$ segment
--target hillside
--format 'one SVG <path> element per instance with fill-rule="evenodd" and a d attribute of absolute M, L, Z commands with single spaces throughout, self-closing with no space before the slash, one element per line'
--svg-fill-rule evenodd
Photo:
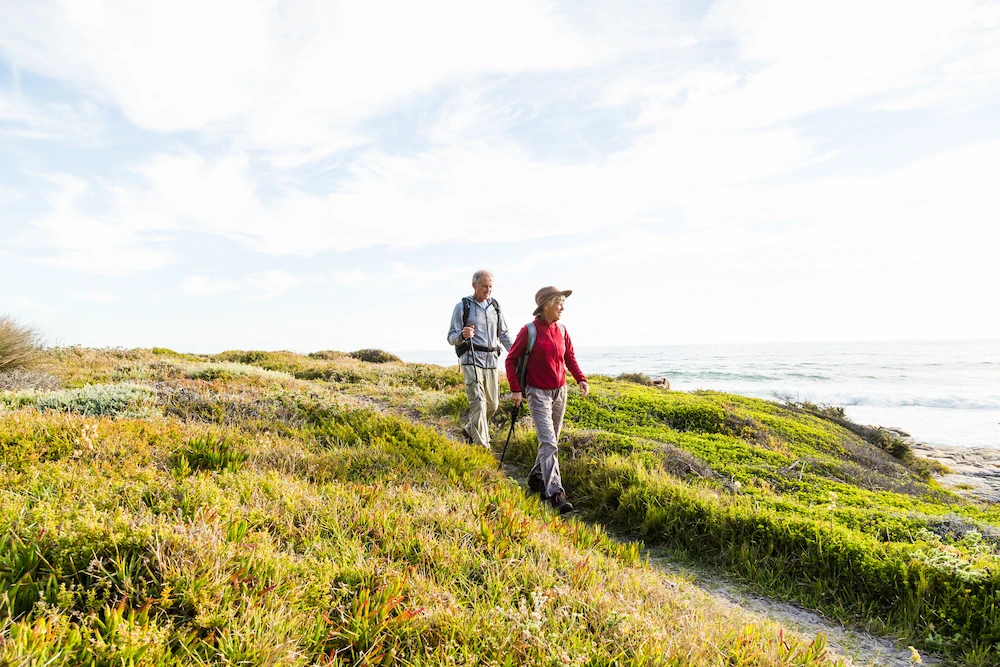
<path fill-rule="evenodd" d="M 51 349 L 37 372 L 23 374 L 0 394 L 0 512 L 4 525 L 0 562 L 0 664 L 338 664 L 833 665 L 822 638 L 800 638 L 715 600 L 682 576 L 669 576 L 643 561 L 639 546 L 576 519 L 559 519 L 496 469 L 496 459 L 448 437 L 467 404 L 457 370 L 400 363 L 374 363 L 332 352 L 309 355 L 240 351 L 208 356 L 153 350 Z M 762 591 L 949 655 L 964 664 L 996 664 L 1000 627 L 996 614 L 998 511 L 946 493 L 905 450 L 875 446 L 821 411 L 716 393 L 665 392 L 633 382 L 594 377 L 591 398 L 571 391 L 562 459 L 564 481 L 582 517 L 671 550 L 678 557 L 736 575 Z M 534 456 L 534 436 L 526 420 L 517 426 L 507 459 L 524 465 Z M 494 440 L 501 447 L 507 424 L 498 418 Z"/>

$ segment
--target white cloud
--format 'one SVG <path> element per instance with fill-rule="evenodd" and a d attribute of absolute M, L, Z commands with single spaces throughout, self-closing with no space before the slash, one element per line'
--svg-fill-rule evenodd
<path fill-rule="evenodd" d="M 497 239 L 533 250 L 497 270 L 544 268 L 552 261 L 585 276 L 582 266 L 599 266 L 626 282 L 651 267 L 681 267 L 697 277 L 698 262 L 739 283 L 763 261 L 807 278 L 816 272 L 851 273 L 858 294 L 868 294 L 860 275 L 915 277 L 921 267 L 948 273 L 941 284 L 957 285 L 964 264 L 980 283 L 996 276 L 990 251 L 999 239 L 989 216 L 999 208 L 991 178 L 999 157 L 992 128 L 980 127 L 981 143 L 957 148 L 974 130 L 951 131 L 941 117 L 956 114 L 1000 101 L 1000 6 L 996 2 L 840 3 L 723 0 L 702 17 L 678 18 L 672 3 L 589 0 L 558 8 L 522 0 L 493 7 L 450 0 L 429 4 L 289 2 L 181 2 L 154 8 L 113 0 L 61 4 L 56 1 L 0 5 L 0 50 L 11 65 L 64 82 L 64 104 L 26 97 L 17 85 L 0 95 L 0 133 L 53 138 L 93 134 L 121 113 L 137 141 L 81 164 L 76 154 L 30 154 L 13 168 L 76 169 L 87 177 L 57 176 L 48 211 L 32 220 L 32 236 L 46 265 L 118 276 L 168 266 L 195 234 L 227 239 L 260 254 L 308 256 L 370 248 L 380 264 L 310 276 L 241 265 L 226 276 L 192 275 L 176 282 L 187 295 L 274 299 L 310 282 L 354 288 L 359 305 L 388 284 L 433 292 L 449 281 L 467 284 L 467 267 L 453 272 L 410 250 L 445 242 L 487 249 Z M 938 135 L 896 151 L 889 140 L 869 148 L 859 145 L 878 121 L 912 139 L 912 124 L 933 115 Z"/>
<path fill-rule="evenodd" d="M 284 295 L 287 291 L 303 283 L 307 280 L 300 276 L 295 276 L 281 270 L 271 270 L 264 272 L 251 274 L 239 280 L 211 277 L 203 275 L 189 275 L 182 282 L 180 288 L 183 293 L 203 297 L 217 296 L 239 292 L 249 292 L 254 298 L 271 299 Z"/>
<path fill-rule="evenodd" d="M 260 298 L 269 299 L 281 296 L 291 289 L 303 283 L 303 279 L 280 270 L 273 270 L 249 276 L 245 283 L 250 289 L 258 291 Z"/>
<path fill-rule="evenodd" d="M 358 269 L 347 271 L 336 271 L 331 274 L 329 278 L 334 284 L 349 287 L 360 287 L 369 282 L 370 278 Z"/>
<path fill-rule="evenodd" d="M 111 303 L 116 301 L 116 297 L 108 293 L 91 291 L 77 294 L 78 298 L 89 301 L 92 301 L 100 303 Z"/>
<path fill-rule="evenodd" d="M 80 101 L 73 103 L 41 103 L 26 97 L 18 90 L 0 90 L 0 135 L 26 139 L 33 139 L 80 143 L 92 141 L 103 129 L 104 125 L 103 115 L 96 105 L 88 101 Z"/>
<path fill-rule="evenodd" d="M 102 275 L 118 275 L 161 268 L 173 260 L 170 252 L 144 235 L 152 227 L 143 221 L 123 219 L 114 216 L 88 214 L 83 210 L 85 198 L 91 194 L 90 184 L 83 179 L 66 175 L 51 175 L 47 177 L 56 184 L 58 189 L 49 196 L 50 210 L 33 222 L 38 242 L 55 249 L 56 254 L 33 258 L 38 262 L 55 267 Z"/>
<path fill-rule="evenodd" d="M 463 273 L 461 269 L 450 268 L 435 270 L 423 270 L 411 268 L 402 262 L 390 262 L 391 274 L 381 281 L 384 285 L 397 287 L 409 291 L 420 290 L 432 284 L 446 281 L 455 280 Z"/>
<path fill-rule="evenodd" d="M 482 74 L 567 69 L 595 56 L 543 3 L 525 0 L 489 5 L 450 0 L 420 3 L 295 1 L 279 3 L 267 0 L 204 2 L 185 0 L 164 5 L 135 5 L 124 0 L 60 3 L 54 1 L 6 4 L 0 11 L 0 45 L 17 66 L 70 82 L 118 106 L 135 125 L 158 132 L 222 130 L 236 126 L 250 146 L 269 148 L 340 146 L 350 142 L 357 121 L 389 109 L 393 104 L 438 85 Z"/>
<path fill-rule="evenodd" d="M 24 196 L 18 191 L 13 189 L 0 186 L 0 204 L 12 203 L 21 199 Z"/>
<path fill-rule="evenodd" d="M 949 80 L 954 93 L 983 83 L 969 80 L 956 81 L 954 67 L 966 63 L 997 37 L 997 30 L 980 10 L 989 6 L 974 0 L 959 0 L 943 3 L 932 0 L 893 0 L 875 3 L 852 0 L 835 4 L 776 0 L 758 1 L 726 0 L 714 6 L 708 23 L 736 39 L 740 55 L 749 63 L 763 67 L 748 74 L 746 84 L 728 98 L 749 122 L 769 123 L 815 111 L 844 106 L 868 98 L 884 102 L 901 97 L 911 97 L 919 91 Z M 1000 73 L 993 71 L 992 85 L 1000 84 Z"/>
<path fill-rule="evenodd" d="M 218 279 L 202 275 L 191 275 L 184 278 L 180 285 L 180 289 L 183 293 L 202 297 L 215 296 L 229 293 L 240 289 L 243 285 L 238 281 L 223 279 Z"/>

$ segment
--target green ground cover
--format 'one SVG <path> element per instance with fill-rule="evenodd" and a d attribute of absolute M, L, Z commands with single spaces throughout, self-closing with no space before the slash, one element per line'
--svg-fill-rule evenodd
<path fill-rule="evenodd" d="M 633 383 L 596 378 L 588 400 L 571 392 L 561 458 L 563 477 L 572 499 L 593 517 L 642 536 L 646 541 L 682 549 L 697 561 L 721 566 L 770 593 L 793 599 L 845 619 L 864 622 L 878 631 L 900 634 L 921 645 L 942 650 L 968 664 L 997 664 L 1000 638 L 1000 516 L 997 509 L 962 499 L 930 481 L 926 466 L 904 454 L 902 461 L 835 423 L 802 410 L 766 401 L 712 392 L 665 392 Z M 536 442 L 526 425 L 519 428 L 509 454 L 525 465 L 533 458 Z"/>
<path fill-rule="evenodd" d="M 666 665 L 829 665 L 823 639 L 800 639 L 712 599 L 682 577 L 666 576 L 642 561 L 637 543 L 615 541 L 599 528 L 558 518 L 498 472 L 492 456 L 454 441 L 414 418 L 445 425 L 461 407 L 461 378 L 454 369 L 408 365 L 366 353 L 374 362 L 330 352 L 307 357 L 286 353 L 232 352 L 214 356 L 181 354 L 171 351 L 65 349 L 51 350 L 35 372 L 53 377 L 60 389 L 13 388 L 0 392 L 0 665 Z M 608 433 L 624 449 L 637 438 Z"/>

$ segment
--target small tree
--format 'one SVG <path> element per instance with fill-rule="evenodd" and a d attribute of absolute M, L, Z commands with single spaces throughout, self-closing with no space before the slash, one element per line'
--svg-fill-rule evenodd
<path fill-rule="evenodd" d="M 41 335 L 37 330 L 20 324 L 12 318 L 6 315 L 0 315 L 0 372 L 31 367 L 39 358 L 43 340 Z"/>

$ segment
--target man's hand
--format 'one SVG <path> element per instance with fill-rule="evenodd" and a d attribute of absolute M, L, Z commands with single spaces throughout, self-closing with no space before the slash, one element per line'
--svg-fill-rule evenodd
<path fill-rule="evenodd" d="M 520 407 L 523 401 L 523 394 L 520 391 L 511 393 L 511 398 L 514 403 L 516 407 Z"/>
<path fill-rule="evenodd" d="M 475 325 L 470 325 L 463 328 L 462 332 L 462 336 L 466 339 L 471 339 L 474 335 Z"/>
<path fill-rule="evenodd" d="M 589 393 L 589 383 L 585 381 L 579 384 L 583 398 L 587 397 Z"/>

